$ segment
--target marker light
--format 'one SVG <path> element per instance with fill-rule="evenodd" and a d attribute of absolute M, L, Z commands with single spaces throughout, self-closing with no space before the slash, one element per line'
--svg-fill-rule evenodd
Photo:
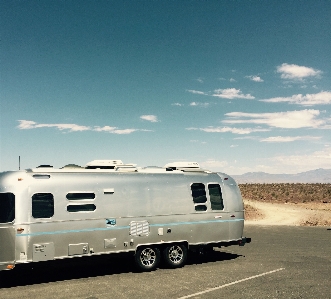
<path fill-rule="evenodd" d="M 9 270 L 10 270 L 14 269 L 15 265 L 11 264 L 10 264 L 5 267 Z"/>

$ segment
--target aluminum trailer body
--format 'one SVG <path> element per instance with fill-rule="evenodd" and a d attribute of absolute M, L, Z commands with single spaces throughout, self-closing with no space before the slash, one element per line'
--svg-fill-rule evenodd
<path fill-rule="evenodd" d="M 0 270 L 12 269 L 17 264 L 75 257 L 127 252 L 134 253 L 137 264 L 144 270 L 154 270 L 162 256 L 168 265 L 175 268 L 184 265 L 187 254 L 187 249 L 202 246 L 224 246 L 249 242 L 243 235 L 244 221 L 244 210 L 242 198 L 236 182 L 226 174 L 207 171 L 197 168 L 138 168 L 130 166 L 110 169 L 56 169 L 44 167 L 22 171 L 4 172 L 0 174 Z"/>

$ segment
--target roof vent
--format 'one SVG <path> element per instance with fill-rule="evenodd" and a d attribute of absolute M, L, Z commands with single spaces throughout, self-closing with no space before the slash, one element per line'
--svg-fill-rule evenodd
<path fill-rule="evenodd" d="M 167 170 L 171 168 L 172 170 L 185 169 L 189 168 L 192 169 L 200 169 L 200 167 L 198 163 L 196 162 L 171 162 L 173 163 L 169 163 L 164 166 Z"/>
<path fill-rule="evenodd" d="M 136 166 L 136 164 L 125 164 L 120 160 L 94 160 L 86 164 L 85 168 L 88 169 L 116 169 L 120 167 L 121 168 L 131 168 Z"/>
<path fill-rule="evenodd" d="M 113 169 L 118 166 L 123 164 L 124 163 L 120 160 L 94 160 L 88 163 L 87 163 L 85 168 L 88 169 Z"/>
<path fill-rule="evenodd" d="M 84 167 L 74 164 L 68 164 L 64 166 L 59 169 L 77 169 L 84 168 Z"/>
<path fill-rule="evenodd" d="M 53 166 L 49 165 L 40 165 L 35 168 L 53 168 Z"/>

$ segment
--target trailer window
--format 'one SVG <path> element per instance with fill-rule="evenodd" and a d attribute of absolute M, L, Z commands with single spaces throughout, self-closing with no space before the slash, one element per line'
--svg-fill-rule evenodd
<path fill-rule="evenodd" d="M 97 207 L 93 204 L 83 204 L 79 205 L 68 205 L 67 207 L 67 211 L 70 212 L 91 212 L 95 210 L 96 208 Z"/>
<path fill-rule="evenodd" d="M 37 193 L 32 196 L 32 216 L 35 218 L 49 218 L 53 216 L 54 214 L 54 198 L 52 194 L 50 193 Z"/>
<path fill-rule="evenodd" d="M 194 205 L 195 203 L 195 211 L 199 212 L 208 210 L 207 209 L 207 206 L 203 203 L 206 203 L 207 200 L 205 188 L 205 185 L 201 183 L 194 183 L 192 184 L 191 185 L 191 189 Z"/>
<path fill-rule="evenodd" d="M 195 204 L 204 203 L 207 201 L 205 187 L 205 185 L 201 183 L 193 183 L 191 186 L 191 188 L 193 200 Z"/>
<path fill-rule="evenodd" d="M 205 205 L 195 205 L 195 211 L 199 212 L 203 212 L 207 210 L 207 206 Z"/>
<path fill-rule="evenodd" d="M 209 184 L 208 186 L 210 199 L 211 205 L 211 209 L 214 210 L 223 210 L 224 208 L 224 207 L 221 188 L 219 184 Z"/>
<path fill-rule="evenodd" d="M 95 195 L 94 193 L 84 192 L 72 192 L 67 194 L 66 197 L 69 200 L 91 200 L 95 199 Z"/>
<path fill-rule="evenodd" d="M 15 218 L 15 198 L 14 194 L 10 193 L 0 193 L 0 223 L 4 223 L 13 222 Z"/>

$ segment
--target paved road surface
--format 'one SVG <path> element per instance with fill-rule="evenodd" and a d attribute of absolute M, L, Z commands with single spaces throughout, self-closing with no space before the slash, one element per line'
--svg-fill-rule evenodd
<path fill-rule="evenodd" d="M 245 235 L 253 238 L 252 243 L 243 247 L 235 246 L 220 249 L 205 257 L 191 257 L 184 268 L 172 270 L 162 268 L 150 273 L 139 273 L 135 270 L 130 257 L 103 258 L 75 259 L 63 262 L 55 262 L 39 263 L 37 268 L 26 267 L 0 273 L 0 298 L 86 298 L 93 299 L 118 298 L 262 298 L 331 298 L 331 230 L 326 228 L 313 228 L 274 226 L 253 226 L 248 225 L 245 229 Z"/>

